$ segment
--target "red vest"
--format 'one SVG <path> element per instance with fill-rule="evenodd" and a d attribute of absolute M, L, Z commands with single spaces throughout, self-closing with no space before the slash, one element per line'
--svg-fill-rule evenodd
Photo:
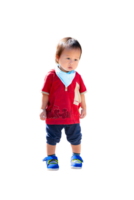
<path fill-rule="evenodd" d="M 44 84 L 42 89 L 41 92 L 49 95 L 49 100 L 48 104 L 46 108 L 47 116 L 46 120 L 46 124 L 51 124 L 55 125 L 62 124 L 62 125 L 67 124 L 73 124 L 80 123 L 79 115 L 80 115 L 79 109 L 81 104 L 81 95 L 79 94 L 87 92 L 87 90 L 81 76 L 77 71 L 71 84 L 66 88 L 65 86 L 55 72 L 55 69 L 51 69 L 46 75 L 44 79 Z"/>

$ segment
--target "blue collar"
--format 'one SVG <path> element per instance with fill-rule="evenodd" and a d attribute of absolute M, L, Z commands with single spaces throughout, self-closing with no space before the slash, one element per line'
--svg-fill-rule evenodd
<path fill-rule="evenodd" d="M 55 71 L 57 75 L 66 87 L 68 87 L 72 82 L 74 78 L 76 73 L 75 70 L 73 70 L 69 72 L 64 72 L 60 70 L 59 65 L 57 65 L 55 69 Z"/>

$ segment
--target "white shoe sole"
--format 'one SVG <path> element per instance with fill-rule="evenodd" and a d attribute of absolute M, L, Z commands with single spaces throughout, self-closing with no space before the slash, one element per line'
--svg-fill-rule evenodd
<path fill-rule="evenodd" d="M 70 167 L 70 170 L 73 171 L 82 171 L 83 169 L 83 167 L 78 167 L 80 168 L 76 167 Z"/>
<path fill-rule="evenodd" d="M 60 172 L 60 170 L 58 169 L 46 169 L 46 171 L 48 174 L 52 174 Z"/>

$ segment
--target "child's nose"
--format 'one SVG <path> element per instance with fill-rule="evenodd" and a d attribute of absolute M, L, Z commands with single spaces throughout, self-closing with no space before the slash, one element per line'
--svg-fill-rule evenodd
<path fill-rule="evenodd" d="M 74 62 L 72 61 L 74 60 L 70 60 L 70 63 Z"/>

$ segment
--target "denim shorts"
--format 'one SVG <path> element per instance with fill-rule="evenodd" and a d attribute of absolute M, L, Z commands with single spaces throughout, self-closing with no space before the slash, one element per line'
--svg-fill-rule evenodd
<path fill-rule="evenodd" d="M 47 133 L 46 138 L 46 142 L 51 145 L 56 145 L 56 143 L 59 143 L 61 138 L 62 130 L 64 127 L 65 131 L 66 137 L 68 141 L 69 142 L 73 145 L 79 145 L 81 142 L 82 137 L 80 124 L 78 123 L 79 124 L 74 124 L 58 125 L 52 125 L 46 124 L 46 131 Z"/>

